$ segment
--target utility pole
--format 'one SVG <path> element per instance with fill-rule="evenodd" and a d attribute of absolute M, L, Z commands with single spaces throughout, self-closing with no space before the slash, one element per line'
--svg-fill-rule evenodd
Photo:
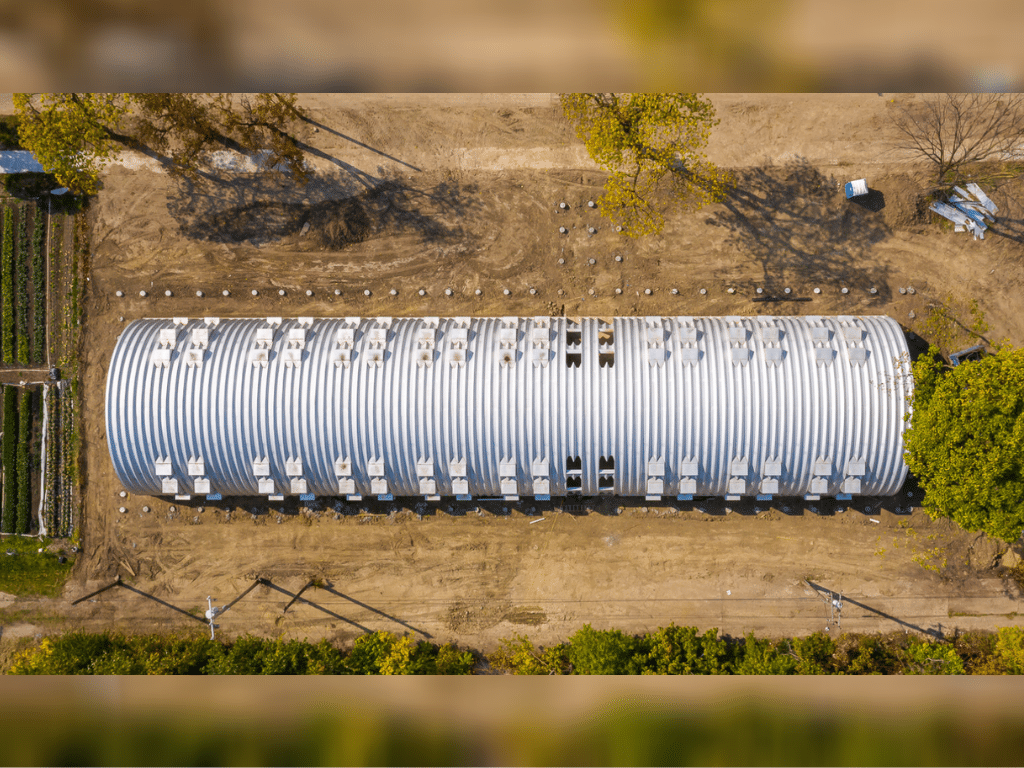
<path fill-rule="evenodd" d="M 804 578 L 803 583 L 817 594 L 827 605 L 829 609 L 829 619 L 824 631 L 830 631 L 832 624 L 836 627 L 837 631 L 841 631 L 841 619 L 843 603 L 843 595 L 841 591 L 838 595 L 830 590 L 826 590 L 828 595 L 823 594 L 821 590 L 813 586 Z"/>

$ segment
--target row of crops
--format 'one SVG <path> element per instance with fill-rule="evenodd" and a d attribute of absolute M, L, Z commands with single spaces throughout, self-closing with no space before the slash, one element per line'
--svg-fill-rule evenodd
<path fill-rule="evenodd" d="M 75 525 L 75 488 L 78 476 L 77 459 L 78 429 L 75 405 L 77 386 L 62 381 L 60 385 L 46 387 L 48 432 L 44 486 L 46 490 L 43 507 L 43 518 L 48 532 L 51 536 L 67 537 L 72 535 Z"/>
<path fill-rule="evenodd" d="M 0 322 L 0 357 L 4 365 L 40 365 L 46 362 L 46 286 L 45 221 L 41 209 L 33 203 L 14 206 L 4 204 L 2 212 L 3 223 L 2 258 L 0 265 L 0 301 L 2 305 L 2 318 Z"/>
<path fill-rule="evenodd" d="M 38 382 L 49 358 L 59 365 L 66 380 L 51 385 L 3 386 L 2 456 L 0 460 L 0 533 L 37 533 L 43 528 L 49 536 L 72 536 L 76 525 L 79 432 L 76 399 L 78 395 L 79 274 L 83 254 L 87 246 L 84 217 L 65 222 L 65 216 L 53 216 L 50 253 L 46 254 L 46 213 L 33 203 L 1 204 L 3 240 L 0 269 L 0 369 L 12 372 L 3 379 L 9 383 L 27 378 Z M 59 302 L 54 303 L 55 318 L 48 317 L 47 288 L 47 261 Z M 65 223 L 74 225 L 74 248 L 67 254 L 63 237 Z M 53 332 L 47 337 L 48 323 Z"/>
<path fill-rule="evenodd" d="M 3 386 L 2 461 L 2 475 L 0 479 L 0 493 L 2 500 L 0 507 L 0 532 L 26 534 L 32 527 L 32 475 L 38 466 L 36 452 L 32 450 L 32 439 L 35 392 L 31 389 Z"/>

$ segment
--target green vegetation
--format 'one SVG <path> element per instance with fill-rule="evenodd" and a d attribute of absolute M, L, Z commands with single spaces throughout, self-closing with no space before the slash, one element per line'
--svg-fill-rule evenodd
<path fill-rule="evenodd" d="M 942 353 L 947 355 L 960 349 L 979 342 L 990 343 L 985 335 L 990 330 L 977 300 L 958 297 L 948 292 L 940 302 L 928 305 L 928 313 L 923 322 L 921 335 L 939 348 Z"/>
<path fill-rule="evenodd" d="M 499 649 L 487 657 L 495 670 L 516 674 L 725 674 L 748 675 L 897 674 L 1011 674 L 1024 659 L 1024 632 L 1016 628 L 1001 629 L 998 635 L 1001 646 L 994 641 L 997 636 L 970 632 L 944 641 L 927 641 L 901 633 L 886 635 L 844 635 L 834 638 L 820 631 L 807 637 L 777 640 L 719 637 L 715 629 L 699 635 L 695 628 L 671 626 L 640 636 L 629 636 L 617 630 L 594 630 L 587 624 L 564 643 L 550 648 L 536 648 L 524 635 L 502 640 Z"/>
<path fill-rule="evenodd" d="M 251 153 L 269 150 L 266 167 L 283 164 L 298 182 L 308 178 L 300 148 L 287 132 L 292 123 L 304 115 L 297 107 L 295 94 L 264 93 L 245 95 L 226 93 L 196 94 L 181 93 L 125 94 L 75 93 L 17 94 L 12 99 L 20 121 L 18 129 L 21 145 L 34 152 L 44 169 L 75 195 L 93 195 L 99 190 L 99 171 L 104 161 L 111 159 L 121 147 L 144 148 L 169 155 L 171 173 L 195 178 L 208 151 L 221 148 Z"/>
<path fill-rule="evenodd" d="M 2 263 L 0 267 L 0 296 L 3 302 L 2 317 L 0 324 L 0 346 L 2 346 L 2 360 L 4 364 L 12 364 L 14 360 L 14 336 L 13 291 L 13 213 L 11 209 L 4 206 L 3 213 L 3 230 Z"/>
<path fill-rule="evenodd" d="M 438 645 L 382 631 L 365 635 L 356 640 L 351 653 L 341 651 L 325 640 L 313 644 L 301 641 L 269 640 L 248 636 L 226 643 L 211 640 L 204 635 L 182 636 L 126 636 L 109 633 L 96 634 L 72 633 L 47 638 L 16 657 L 9 672 L 13 674 L 231 674 L 242 675 L 265 674 L 469 674 L 476 663 L 473 655 L 449 645 Z"/>
<path fill-rule="evenodd" d="M 69 556 L 65 563 L 59 563 L 60 554 L 46 551 L 51 540 L 17 536 L 8 536 L 0 540 L 0 591 L 15 595 L 57 597 L 62 593 L 64 585 L 73 564 L 73 557 Z M 9 551 L 15 554 L 9 555 Z"/>
<path fill-rule="evenodd" d="M 17 507 L 16 532 L 20 534 L 28 534 L 30 529 L 31 509 L 31 479 L 29 457 L 29 448 L 31 436 L 33 395 L 31 390 L 23 389 L 20 396 L 18 427 L 19 428 L 17 450 Z"/>
<path fill-rule="evenodd" d="M 18 132 L 19 118 L 15 115 L 4 115 L 0 117 L 0 151 L 14 151 L 22 149 L 19 140 Z"/>
<path fill-rule="evenodd" d="M 3 386 L 3 417 L 2 462 L 4 481 L 2 512 L 2 522 L 0 522 L 0 533 L 14 533 L 17 513 L 17 488 L 16 445 L 18 437 L 17 420 L 16 388 L 9 386 Z"/>
<path fill-rule="evenodd" d="M 22 365 L 28 365 L 29 361 L 28 327 L 29 321 L 26 265 L 25 261 L 28 253 L 27 242 L 26 219 L 23 206 L 18 212 L 18 230 L 17 249 L 14 259 L 14 292 L 9 296 L 15 305 L 16 361 Z"/>
<path fill-rule="evenodd" d="M 776 639 L 720 637 L 714 628 L 701 634 L 694 628 L 674 625 L 635 637 L 616 630 L 595 630 L 587 624 L 565 642 L 549 648 L 537 647 L 523 635 L 501 641 L 499 649 L 485 657 L 492 669 L 502 673 L 598 675 L 602 674 L 781 675 L 880 674 L 1024 674 L 1024 628 L 1006 627 L 995 633 L 970 632 L 943 639 L 923 639 L 900 632 L 883 635 L 843 635 L 832 637 L 822 631 L 803 638 Z M 350 651 L 342 651 L 324 640 L 317 643 L 263 639 L 246 636 L 230 642 L 212 641 L 199 629 L 185 636 L 137 636 L 74 633 L 46 638 L 14 659 L 10 672 L 18 674 L 242 674 L 471 675 L 481 658 L 470 651 L 380 631 L 358 637 Z"/>
<path fill-rule="evenodd" d="M 712 102 L 695 94 L 666 93 L 654 94 L 574 93 L 560 96 L 563 112 L 594 161 L 609 172 L 604 194 L 599 202 L 600 212 L 621 227 L 625 234 L 635 237 L 662 232 L 665 221 L 659 200 L 664 194 L 676 206 L 688 209 L 723 200 L 732 176 L 708 162 L 703 152 L 713 127 L 719 123 Z"/>
<path fill-rule="evenodd" d="M 34 307 L 33 318 L 33 329 L 31 358 L 34 363 L 39 364 L 46 363 L 46 325 L 47 321 L 46 300 L 46 280 L 45 223 L 41 208 L 37 205 L 35 211 L 31 253 Z"/>
<path fill-rule="evenodd" d="M 45 393 L 47 416 L 49 424 L 48 447 L 42 472 L 44 473 L 46 490 L 43 511 L 44 519 L 47 530 L 55 535 L 62 535 L 67 532 L 58 523 L 59 496 L 58 477 L 58 454 L 60 442 L 57 438 L 61 433 L 60 427 L 59 390 L 57 386 L 48 386 Z"/>
<path fill-rule="evenodd" d="M 933 347 L 913 364 L 915 387 L 911 425 L 904 437 L 907 464 L 925 491 L 923 507 L 934 518 L 949 517 L 965 530 L 979 530 L 1012 543 L 1024 532 L 1024 351 L 1006 348 L 979 361 L 969 361 L 948 370 L 938 356 L 938 349 Z"/>

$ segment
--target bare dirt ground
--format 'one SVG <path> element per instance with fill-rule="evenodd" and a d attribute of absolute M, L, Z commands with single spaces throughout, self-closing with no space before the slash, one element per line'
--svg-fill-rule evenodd
<path fill-rule="evenodd" d="M 709 148 L 710 159 L 735 171 L 739 184 L 724 203 L 670 216 L 664 234 L 633 243 L 585 206 L 599 196 L 603 182 L 548 94 L 501 97 L 306 96 L 312 119 L 299 133 L 317 173 L 305 188 L 227 171 L 194 183 L 176 181 L 147 163 L 111 166 L 91 210 L 93 264 L 85 291 L 83 552 L 61 600 L 7 600 L 2 615 L 22 634 L 74 627 L 136 631 L 202 628 L 199 622 L 126 590 L 114 590 L 74 607 L 69 603 L 120 576 L 140 590 L 187 610 L 205 607 L 207 594 L 224 604 L 262 575 L 275 586 L 259 586 L 220 620 L 223 633 L 350 640 L 366 629 L 410 631 L 487 650 L 518 631 L 546 644 L 563 639 L 585 623 L 640 633 L 673 622 L 735 633 L 802 634 L 824 629 L 829 608 L 802 580 L 846 595 L 841 630 L 947 632 L 1017 623 L 1022 595 L 1001 564 L 1006 545 L 926 517 L 912 486 L 891 499 L 859 499 L 852 509 L 834 501 L 651 506 L 623 498 L 567 512 L 552 504 L 327 504 L 309 509 L 242 500 L 202 508 L 150 498 L 121 499 L 105 443 L 104 392 L 107 361 L 123 323 L 145 316 L 404 315 L 888 314 L 921 335 L 928 304 L 953 296 L 978 300 L 995 338 L 1024 342 L 1024 181 L 997 178 L 985 187 L 1002 210 L 984 243 L 928 222 L 919 200 L 928 189 L 927 170 L 890 151 L 885 111 L 893 95 L 724 95 L 712 97 L 722 118 Z M 840 184 L 864 176 L 875 191 L 870 207 L 845 201 Z M 755 287 L 813 299 L 805 303 L 753 303 Z M 305 592 L 311 604 L 284 605 L 313 577 L 331 586 Z"/>

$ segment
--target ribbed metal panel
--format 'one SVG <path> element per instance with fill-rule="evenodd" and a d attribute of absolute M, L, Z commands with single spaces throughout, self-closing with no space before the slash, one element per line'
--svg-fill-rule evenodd
<path fill-rule="evenodd" d="M 676 317 L 595 319 L 519 318 L 286 319 L 273 329 L 266 319 L 183 320 L 149 319 L 130 323 L 119 338 L 110 363 L 107 386 L 107 439 L 115 471 L 125 487 L 136 494 L 165 494 L 156 463 L 166 457 L 179 494 L 208 493 L 260 495 L 253 462 L 266 456 L 275 494 L 293 493 L 292 477 L 304 479 L 308 494 L 339 496 L 339 480 L 350 476 L 358 495 L 385 493 L 404 496 L 457 494 L 452 481 L 464 476 L 471 496 L 543 495 L 545 465 L 550 495 L 614 493 L 620 495 L 837 495 L 851 488 L 864 495 L 894 495 L 905 480 L 902 434 L 911 386 L 908 349 L 900 326 L 889 317 Z M 265 366 L 252 360 L 259 330 L 273 331 Z M 305 329 L 302 349 L 290 345 L 290 331 Z M 300 460 L 302 473 L 290 472 L 286 462 Z M 384 461 L 376 486 L 371 482 L 378 461 Z"/>

